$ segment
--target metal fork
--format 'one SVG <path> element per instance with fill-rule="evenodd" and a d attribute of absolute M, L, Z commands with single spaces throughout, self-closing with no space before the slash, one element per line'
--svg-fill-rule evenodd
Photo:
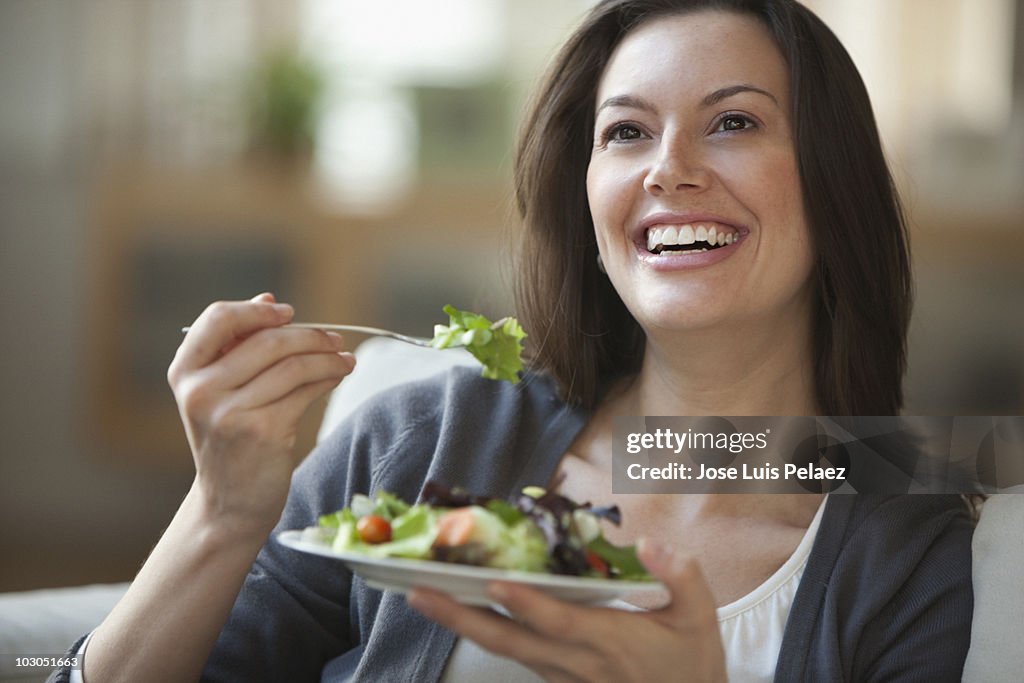
<path fill-rule="evenodd" d="M 370 327 L 353 325 L 314 323 L 292 323 L 282 327 L 296 328 L 315 329 L 326 331 L 345 331 L 361 333 L 366 335 L 387 337 L 417 346 L 433 348 L 430 340 L 425 338 L 407 336 L 393 331 Z M 184 326 L 181 333 L 186 333 L 192 328 Z"/>

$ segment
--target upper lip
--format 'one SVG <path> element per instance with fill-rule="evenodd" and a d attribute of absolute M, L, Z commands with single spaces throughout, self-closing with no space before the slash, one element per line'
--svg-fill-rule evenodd
<path fill-rule="evenodd" d="M 703 223 L 716 223 L 732 227 L 742 235 L 747 230 L 741 225 L 731 220 L 715 214 L 695 211 L 686 211 L 684 212 L 660 212 L 648 215 L 637 225 L 633 238 L 637 243 L 646 244 L 646 231 L 652 227 L 660 225 L 681 225 Z"/>

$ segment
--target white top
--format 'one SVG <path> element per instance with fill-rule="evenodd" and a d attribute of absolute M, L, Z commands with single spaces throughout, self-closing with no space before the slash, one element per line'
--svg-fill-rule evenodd
<path fill-rule="evenodd" d="M 728 679 L 732 683 L 772 682 L 788 616 L 823 514 L 826 496 L 793 554 L 772 576 L 750 593 L 716 610 L 725 655 Z M 459 638 L 441 679 L 441 683 L 533 683 L 543 681 L 537 675 L 515 661 L 493 655 L 469 640 Z M 637 607 L 617 600 L 612 606 L 633 611 L 641 611 Z"/>

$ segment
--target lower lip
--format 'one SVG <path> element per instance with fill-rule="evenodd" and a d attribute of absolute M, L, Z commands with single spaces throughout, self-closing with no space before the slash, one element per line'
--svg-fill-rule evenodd
<path fill-rule="evenodd" d="M 636 246 L 641 262 L 652 269 L 659 271 L 674 271 L 701 268 L 718 263 L 732 256 L 745 240 L 742 238 L 731 244 L 702 252 L 669 251 L 656 255 L 647 250 L 644 246 L 637 244 Z"/>

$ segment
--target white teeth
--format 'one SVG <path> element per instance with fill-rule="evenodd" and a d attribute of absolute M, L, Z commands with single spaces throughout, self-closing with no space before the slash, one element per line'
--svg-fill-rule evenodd
<path fill-rule="evenodd" d="M 693 244 L 695 240 L 694 228 L 690 225 L 684 225 L 679 228 L 678 240 L 678 244 L 685 245 Z"/>
<path fill-rule="evenodd" d="M 699 224 L 695 227 L 690 224 L 680 226 L 665 226 L 652 228 L 647 231 L 647 249 L 652 252 L 668 246 L 684 246 L 691 245 L 698 241 L 705 242 L 710 246 L 723 246 L 732 244 L 739 239 L 736 233 L 720 230 L 714 225 L 709 226 Z M 706 251 L 707 249 L 694 250 L 697 251 Z"/>

